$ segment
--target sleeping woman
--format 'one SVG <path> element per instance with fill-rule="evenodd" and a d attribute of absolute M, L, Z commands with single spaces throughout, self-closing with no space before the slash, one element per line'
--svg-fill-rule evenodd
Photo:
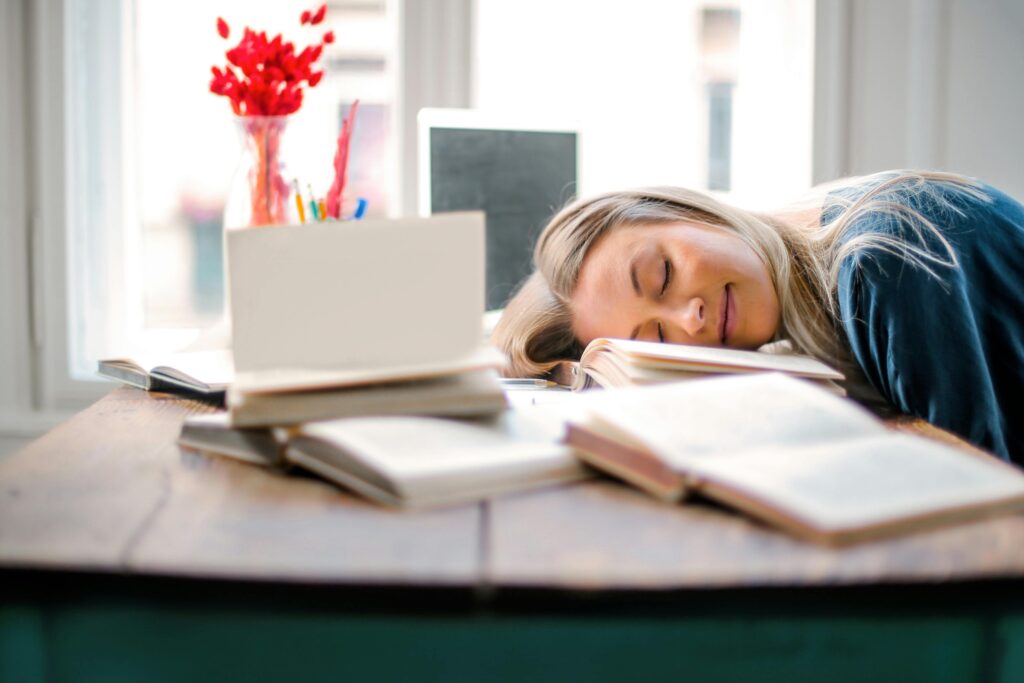
<path fill-rule="evenodd" d="M 737 209 L 700 193 L 670 186 L 609 193 L 576 201 L 555 215 L 538 239 L 534 254 L 535 270 L 509 302 L 495 330 L 494 341 L 509 355 L 509 374 L 541 377 L 563 360 L 577 359 L 586 343 L 599 336 L 747 349 L 785 340 L 795 351 L 813 355 L 846 373 L 848 394 L 881 412 L 896 411 L 920 417 L 1010 461 L 1024 465 L 1024 205 L 989 185 L 953 174 L 892 171 L 818 187 L 805 202 L 770 214 Z"/>

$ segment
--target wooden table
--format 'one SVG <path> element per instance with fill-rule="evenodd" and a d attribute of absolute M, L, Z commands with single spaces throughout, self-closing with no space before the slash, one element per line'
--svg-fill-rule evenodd
<path fill-rule="evenodd" d="M 1024 515 L 1008 516 L 837 551 L 808 545 L 709 504 L 666 506 L 609 480 L 598 480 L 436 511 L 412 513 L 379 508 L 313 478 L 276 473 L 183 450 L 174 443 L 184 415 L 211 409 L 202 403 L 120 388 L 0 464 L 0 681 L 66 680 L 303 679 L 448 680 L 636 680 L 693 674 L 697 680 L 769 679 L 774 680 L 1024 680 Z"/>

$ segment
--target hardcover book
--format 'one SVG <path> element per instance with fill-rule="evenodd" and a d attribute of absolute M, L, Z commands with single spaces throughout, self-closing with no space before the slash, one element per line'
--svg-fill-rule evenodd
<path fill-rule="evenodd" d="M 703 495 L 814 542 L 837 545 L 1024 508 L 1024 475 L 1016 468 L 991 456 L 953 447 L 927 438 L 894 431 L 858 405 L 804 380 L 774 373 L 732 376 L 611 392 L 570 423 L 566 440 L 585 461 L 666 501 L 675 502 L 692 493 Z"/>
<path fill-rule="evenodd" d="M 255 464 L 299 467 L 358 494 L 387 505 L 418 508 L 469 502 L 520 490 L 576 481 L 593 475 L 561 441 L 563 421 L 552 417 L 552 410 L 538 408 L 509 411 L 488 418 L 468 420 L 402 416 L 380 416 L 347 418 L 310 423 L 292 428 L 241 429 L 232 427 L 226 414 L 191 416 L 185 420 L 179 440 L 182 446 Z"/>

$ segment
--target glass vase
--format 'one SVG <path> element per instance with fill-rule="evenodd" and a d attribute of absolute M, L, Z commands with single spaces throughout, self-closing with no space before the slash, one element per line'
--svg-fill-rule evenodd
<path fill-rule="evenodd" d="M 241 156 L 225 202 L 222 237 L 224 309 L 220 319 L 210 334 L 230 346 L 232 334 L 231 314 L 230 263 L 227 235 L 230 231 L 296 223 L 298 218 L 291 187 L 286 178 L 284 137 L 290 116 L 242 116 L 235 119 L 241 143 Z"/>
<path fill-rule="evenodd" d="M 283 140 L 289 116 L 243 116 L 236 119 L 242 147 L 242 154 L 226 201 L 223 224 L 225 231 L 237 229 L 294 223 L 296 218 L 292 198 L 292 188 L 285 176 L 285 164 L 283 158 Z"/>

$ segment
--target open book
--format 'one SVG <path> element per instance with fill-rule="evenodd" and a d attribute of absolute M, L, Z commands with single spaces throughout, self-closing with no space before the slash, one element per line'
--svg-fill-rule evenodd
<path fill-rule="evenodd" d="M 234 376 L 231 351 L 224 349 L 165 354 L 139 355 L 128 357 L 101 360 L 98 364 L 98 374 L 122 383 L 149 391 L 190 394 L 221 401 Z"/>
<path fill-rule="evenodd" d="M 843 391 L 835 382 L 845 378 L 842 374 L 812 357 L 788 353 L 776 353 L 620 339 L 598 338 L 588 344 L 572 374 L 572 388 L 579 391 L 593 386 L 614 387 L 655 384 L 692 378 L 699 378 L 718 373 L 742 373 L 774 371 L 810 379 L 842 395 Z"/>
<path fill-rule="evenodd" d="M 484 305 L 484 214 L 477 212 L 442 214 L 428 218 L 410 218 L 276 227 L 272 229 L 236 231 L 228 235 L 230 295 L 236 375 L 226 399 L 235 426 L 287 424 L 344 416 L 372 414 L 471 415 L 493 413 L 506 406 L 495 369 L 503 362 L 499 353 L 482 345 L 480 326 Z"/>
<path fill-rule="evenodd" d="M 567 441 L 585 461 L 668 501 L 677 501 L 692 491 L 734 507 L 805 538 L 828 544 L 843 544 L 932 525 L 955 522 L 1024 507 L 1024 474 L 1007 463 L 919 437 L 894 431 L 859 406 L 802 380 L 773 373 L 725 377 L 613 392 L 587 410 L 585 417 L 570 422 Z"/>
<path fill-rule="evenodd" d="M 484 499 L 508 492 L 569 482 L 585 478 L 589 472 L 560 440 L 563 422 L 551 419 L 551 411 L 538 408 L 505 412 L 487 419 L 467 420 L 400 416 L 347 418 L 303 425 L 294 429 L 233 429 L 225 414 L 192 416 L 186 419 L 179 440 L 180 445 L 257 464 L 272 465 L 293 465 L 383 504 L 407 507 L 429 507 Z"/>

